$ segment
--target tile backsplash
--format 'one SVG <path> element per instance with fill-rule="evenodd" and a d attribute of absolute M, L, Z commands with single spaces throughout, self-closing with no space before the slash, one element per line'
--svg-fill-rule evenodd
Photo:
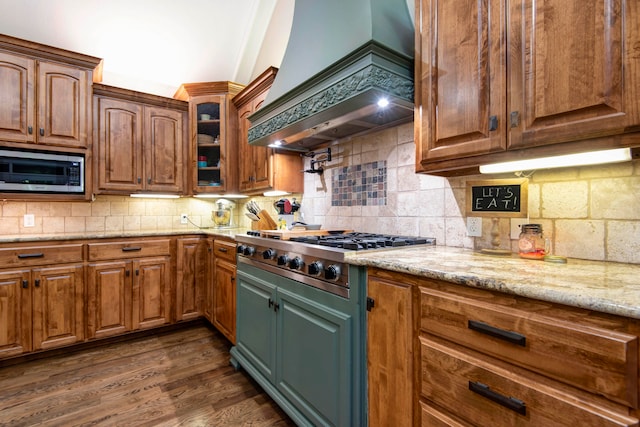
<path fill-rule="evenodd" d="M 324 174 L 304 174 L 305 193 L 286 197 L 296 197 L 302 207 L 296 219 L 322 225 L 324 229 L 341 229 L 435 237 L 439 245 L 477 249 L 491 246 L 492 219 L 484 217 L 482 237 L 467 237 L 466 232 L 465 202 L 467 181 L 494 178 L 515 178 L 511 175 L 445 178 L 436 176 L 415 174 L 415 152 L 412 123 L 342 142 L 332 148 L 332 161 L 323 165 Z M 541 224 L 555 254 L 577 258 L 633 263 L 640 264 L 640 161 L 621 164 L 536 171 L 529 179 L 528 222 Z M 122 196 L 98 196 L 94 202 L 40 202 L 0 201 L 0 233 L 4 235 L 32 235 L 58 233 L 123 232 L 142 230 L 190 230 L 194 226 L 180 224 L 180 213 L 187 213 L 191 221 L 198 226 L 212 227 L 211 213 L 215 208 L 215 200 L 184 198 L 176 200 L 150 199 L 134 199 Z M 510 219 L 500 219 L 497 224 L 500 236 L 500 248 L 517 251 L 517 240 L 510 238 Z M 233 225 L 251 228 L 251 221 L 244 216 L 246 199 L 234 200 Z M 272 203 L 279 198 L 254 197 L 255 201 L 277 219 Z M 35 227 L 24 227 L 24 214 L 34 214 Z"/>
<path fill-rule="evenodd" d="M 308 222 L 321 223 L 324 228 L 352 229 L 364 231 L 437 237 L 437 244 L 477 249 L 491 247 L 492 218 L 483 218 L 483 236 L 475 238 L 466 236 L 466 182 L 494 178 L 516 178 L 513 174 L 472 176 L 451 178 L 415 174 L 415 149 L 412 123 L 342 142 L 332 148 L 333 161 L 324 165 L 324 175 L 306 175 L 302 209 Z M 528 222 L 541 224 L 546 236 L 550 238 L 553 252 L 558 255 L 585 259 L 635 263 L 640 263 L 640 161 L 619 164 L 535 171 L 529 179 Z M 340 200 L 353 200 L 362 190 L 357 179 L 351 181 L 351 187 L 345 185 L 344 171 L 350 171 L 385 161 L 385 201 L 378 204 L 336 203 L 335 196 L 345 194 Z M 500 219 L 497 224 L 501 242 L 499 248 L 517 251 L 517 240 L 510 238 L 510 219 Z M 335 190 L 336 181 L 341 187 Z"/>
<path fill-rule="evenodd" d="M 387 163 L 386 159 L 373 162 L 342 167 L 332 170 L 332 193 L 331 206 L 363 206 L 386 205 L 387 193 L 387 172 L 386 174 Z"/>
<path fill-rule="evenodd" d="M 211 211 L 216 208 L 214 201 L 187 198 L 175 200 L 167 199 L 141 199 L 122 196 L 98 196 L 94 202 L 42 202 L 0 201 L 0 235 L 28 235 L 66 233 L 75 233 L 126 232 L 156 230 L 175 230 L 193 228 L 193 224 L 206 227 L 212 227 Z M 24 227 L 24 214 L 34 214 L 34 227 Z M 180 216 L 184 212 L 193 223 L 185 225 L 180 223 Z M 238 223 L 238 209 L 234 209 L 234 222 Z"/>

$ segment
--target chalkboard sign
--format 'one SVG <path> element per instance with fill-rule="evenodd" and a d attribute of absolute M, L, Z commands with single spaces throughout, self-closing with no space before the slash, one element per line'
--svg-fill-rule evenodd
<path fill-rule="evenodd" d="M 524 178 L 522 179 L 512 179 L 476 181 L 471 181 L 467 182 L 467 191 L 466 195 L 467 205 L 467 216 L 511 217 L 526 217 L 528 204 L 528 180 Z"/>

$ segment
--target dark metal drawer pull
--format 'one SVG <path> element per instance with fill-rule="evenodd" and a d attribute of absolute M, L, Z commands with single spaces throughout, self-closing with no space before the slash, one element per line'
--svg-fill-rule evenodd
<path fill-rule="evenodd" d="M 22 283 L 22 288 L 27 289 L 28 287 L 28 280 L 23 280 Z"/>
<path fill-rule="evenodd" d="M 225 248 L 219 247 L 218 249 L 219 251 L 225 253 L 229 251 Z"/>
<path fill-rule="evenodd" d="M 469 390 L 482 396 L 498 404 L 516 412 L 522 415 L 526 415 L 526 404 L 522 401 L 513 397 L 507 397 L 490 389 L 490 387 L 482 383 L 469 381 L 468 384 Z"/>
<path fill-rule="evenodd" d="M 521 346 L 526 347 L 526 337 L 523 335 L 518 333 L 497 328 L 480 321 L 468 320 L 468 328 L 487 335 Z"/>
<path fill-rule="evenodd" d="M 36 258 L 40 258 L 44 257 L 44 254 L 42 253 L 32 253 L 30 254 L 18 254 L 18 258 L 21 259 Z"/>
<path fill-rule="evenodd" d="M 130 252 L 137 251 L 141 251 L 142 248 L 140 247 L 123 247 L 122 250 L 124 252 Z"/>

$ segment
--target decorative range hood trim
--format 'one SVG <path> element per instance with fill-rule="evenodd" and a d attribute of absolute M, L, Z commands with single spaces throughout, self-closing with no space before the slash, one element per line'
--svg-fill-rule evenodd
<path fill-rule="evenodd" d="M 379 97 L 386 97 L 391 104 L 386 109 L 396 109 L 395 113 L 385 120 L 385 110 L 379 110 L 380 123 L 375 124 L 359 123 L 365 129 L 364 133 L 413 120 L 414 99 L 413 59 L 400 54 L 374 41 L 371 41 L 300 85 L 251 115 L 249 119 L 254 125 L 249 128 L 248 139 L 250 144 L 262 146 L 285 140 L 282 148 L 303 151 L 313 148 L 301 142 L 304 138 L 315 137 L 329 144 L 333 139 L 329 131 L 343 124 L 356 123 L 361 118 L 375 114 L 378 108 L 376 104 Z"/>

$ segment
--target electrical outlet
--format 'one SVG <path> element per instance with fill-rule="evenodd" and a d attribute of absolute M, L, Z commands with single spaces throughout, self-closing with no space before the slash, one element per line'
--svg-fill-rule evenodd
<path fill-rule="evenodd" d="M 467 236 L 472 237 L 482 237 L 482 217 L 467 217 Z"/>
<path fill-rule="evenodd" d="M 188 215 L 184 213 L 180 215 L 180 223 L 183 224 L 188 224 Z"/>
<path fill-rule="evenodd" d="M 521 226 L 528 223 L 528 219 L 524 218 L 511 218 L 510 225 L 510 238 L 516 240 L 514 239 L 518 239 L 521 232 Z"/>
<path fill-rule="evenodd" d="M 24 227 L 34 227 L 35 225 L 35 218 L 34 214 L 25 214 L 23 218 L 24 223 Z"/>

